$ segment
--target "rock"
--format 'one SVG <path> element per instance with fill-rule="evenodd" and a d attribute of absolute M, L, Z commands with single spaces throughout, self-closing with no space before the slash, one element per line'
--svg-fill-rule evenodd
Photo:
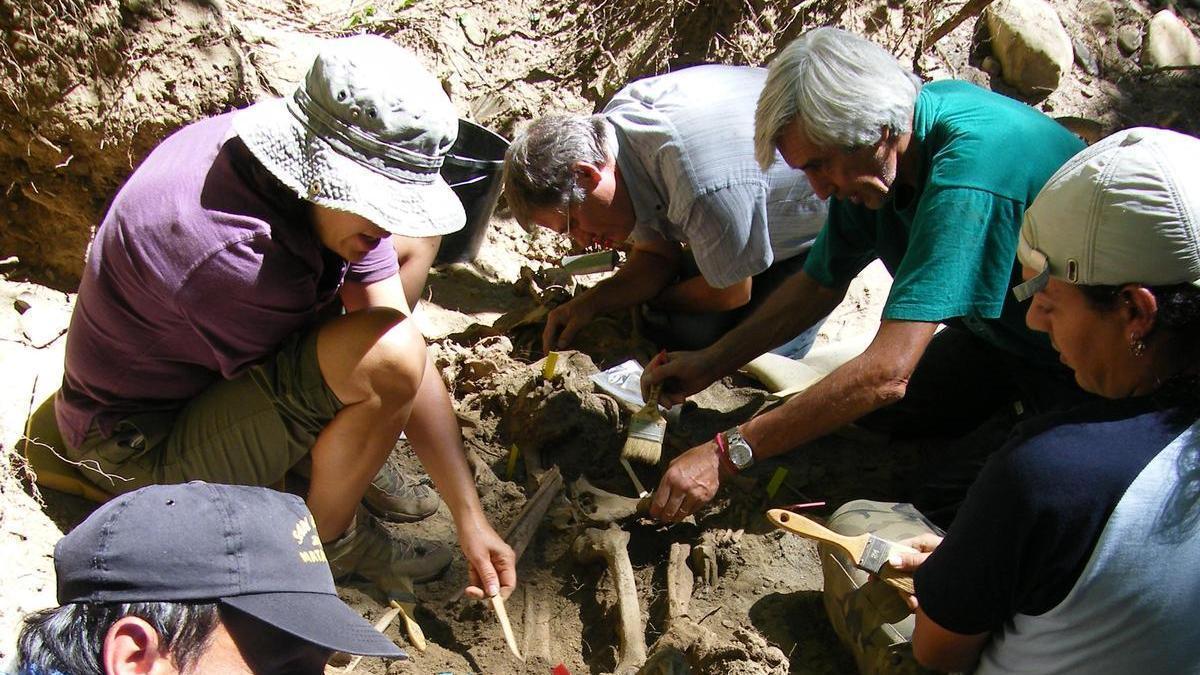
<path fill-rule="evenodd" d="M 1052 5 L 1045 0 L 997 0 L 985 10 L 985 18 L 993 54 L 1000 63 L 1005 81 L 1024 93 L 1045 95 L 1057 88 L 1063 75 L 1070 69 L 1073 58 L 1071 41 Z"/>
<path fill-rule="evenodd" d="M 16 297 L 13 303 L 14 307 L 18 313 L 23 314 L 31 308 L 37 303 L 37 298 L 32 292 L 23 292 Z"/>
<path fill-rule="evenodd" d="M 1092 76 L 1098 76 L 1100 73 L 1100 66 L 1095 56 L 1087 45 L 1080 38 L 1075 38 L 1072 40 L 1075 62 L 1086 72 Z"/>
<path fill-rule="evenodd" d="M 1109 28 L 1116 24 L 1116 16 L 1112 4 L 1109 0 L 1082 0 L 1079 4 L 1079 10 L 1089 23 L 1094 26 L 1104 28 Z"/>
<path fill-rule="evenodd" d="M 1117 36 L 1117 43 L 1121 53 L 1127 56 L 1131 55 L 1137 51 L 1141 46 L 1142 42 L 1142 32 L 1139 26 L 1131 24 L 1127 24 L 1122 26 L 1118 29 Z"/>
<path fill-rule="evenodd" d="M 487 32 L 480 26 L 478 21 L 470 14 L 464 12 L 458 15 L 459 22 L 468 41 L 476 46 L 483 46 L 487 44 Z"/>
<path fill-rule="evenodd" d="M 981 67 L 983 71 L 994 77 L 1001 75 L 1002 69 L 1000 64 L 995 57 L 989 55 L 982 60 Z"/>
<path fill-rule="evenodd" d="M 1200 42 L 1184 22 L 1168 9 L 1164 9 L 1156 14 L 1149 22 L 1142 57 L 1142 65 L 1153 67 L 1200 65 Z"/>
<path fill-rule="evenodd" d="M 42 304 L 33 304 L 20 314 L 19 323 L 22 332 L 30 345 L 39 349 L 49 345 L 66 333 L 70 318 L 70 313 L 60 308 Z"/>

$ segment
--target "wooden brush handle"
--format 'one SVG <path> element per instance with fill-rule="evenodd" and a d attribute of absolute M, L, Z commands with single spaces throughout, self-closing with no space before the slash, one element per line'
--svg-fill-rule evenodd
<path fill-rule="evenodd" d="M 886 563 L 877 576 L 889 585 L 904 593 L 911 595 L 915 595 L 915 588 L 913 578 L 910 573 L 897 570 Z"/>
<path fill-rule="evenodd" d="M 847 553 L 856 563 L 861 557 L 869 537 L 865 534 L 854 537 L 839 534 L 803 516 L 798 515 L 783 509 L 770 509 L 766 515 L 776 527 L 808 538 L 826 542 L 837 546 Z"/>
<path fill-rule="evenodd" d="M 846 536 L 835 532 L 805 517 L 783 509 L 770 509 L 767 514 L 768 518 L 775 526 L 804 537 L 829 543 L 842 549 L 857 564 L 861 559 L 870 535 Z M 910 595 L 915 595 L 914 585 L 911 573 L 897 570 L 885 563 L 877 575 L 886 583 L 901 591 Z M 909 550 L 908 547 L 893 544 L 893 550 Z"/>

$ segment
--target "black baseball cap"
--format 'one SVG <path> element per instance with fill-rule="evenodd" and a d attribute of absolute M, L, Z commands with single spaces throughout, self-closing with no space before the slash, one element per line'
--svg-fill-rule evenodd
<path fill-rule="evenodd" d="M 313 518 L 299 497 L 260 487 L 220 485 L 196 481 L 185 484 L 149 486 L 111 499 L 56 544 L 54 554 L 59 604 L 92 603 L 218 601 L 316 646 L 358 655 L 404 658 L 405 653 L 341 600 L 337 594 Z"/>

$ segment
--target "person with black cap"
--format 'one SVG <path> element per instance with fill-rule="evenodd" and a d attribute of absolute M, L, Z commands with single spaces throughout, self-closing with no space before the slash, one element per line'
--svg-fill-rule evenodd
<path fill-rule="evenodd" d="M 388 592 L 440 575 L 452 559 L 443 542 L 395 535 L 365 509 L 390 520 L 420 520 L 438 509 L 439 499 L 427 482 L 398 476 L 391 454 L 403 432 L 449 508 L 468 567 L 472 597 L 510 592 L 516 580 L 513 552 L 489 524 L 480 504 L 449 395 L 410 313 L 390 236 L 436 236 L 462 228 L 464 208 L 438 171 L 458 132 L 458 114 L 438 82 L 412 53 L 379 36 L 362 35 L 325 42 L 303 81 L 291 95 L 189 124 L 163 141 L 146 157 L 115 197 L 92 242 L 70 325 L 63 384 L 53 406 L 66 456 L 107 493 L 196 479 L 229 484 L 275 485 L 294 467 L 310 476 L 306 499 L 335 577 L 362 576 Z"/>
<path fill-rule="evenodd" d="M 196 481 L 185 484 L 152 486 L 126 493 L 103 505 L 57 543 L 54 554 L 59 606 L 26 616 L 18 642 L 16 672 L 22 675 L 145 673 L 322 673 L 332 651 L 404 659 L 405 653 L 339 598 L 311 515 L 298 497 L 259 487 L 219 485 Z"/>

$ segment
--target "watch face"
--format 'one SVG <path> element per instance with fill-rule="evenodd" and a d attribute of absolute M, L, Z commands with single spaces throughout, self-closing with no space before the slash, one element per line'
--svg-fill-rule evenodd
<path fill-rule="evenodd" d="M 730 443 L 728 451 L 731 462 L 740 469 L 749 466 L 753 460 L 753 454 L 749 446 L 742 440 L 740 439 Z"/>

